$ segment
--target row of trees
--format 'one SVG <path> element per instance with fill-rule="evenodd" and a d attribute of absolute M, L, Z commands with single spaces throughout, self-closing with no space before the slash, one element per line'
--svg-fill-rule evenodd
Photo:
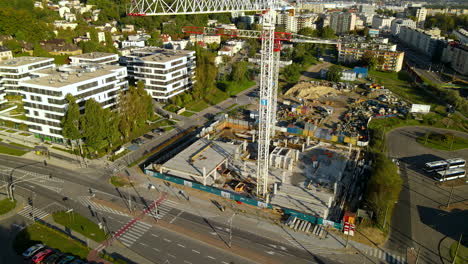
<path fill-rule="evenodd" d="M 65 97 L 69 104 L 68 109 L 62 121 L 63 131 L 63 136 L 72 142 L 72 145 L 78 141 L 82 140 L 91 152 L 109 152 L 116 146 L 131 139 L 133 135 L 143 133 L 147 128 L 146 121 L 154 118 L 152 99 L 149 94 L 145 91 L 143 83 L 138 83 L 137 87 L 130 86 L 128 91 L 121 93 L 118 104 L 117 111 L 112 111 L 108 108 L 104 108 L 97 102 L 93 99 L 88 99 L 85 104 L 82 112 L 75 98 L 70 93 Z"/>
<path fill-rule="evenodd" d="M 468 26 L 468 15 L 460 15 L 458 16 L 446 14 L 436 14 L 433 16 L 428 16 L 426 19 L 425 23 L 425 27 L 428 28 L 437 27 L 446 33 L 450 33 L 453 30 L 459 28 L 467 28 Z"/>

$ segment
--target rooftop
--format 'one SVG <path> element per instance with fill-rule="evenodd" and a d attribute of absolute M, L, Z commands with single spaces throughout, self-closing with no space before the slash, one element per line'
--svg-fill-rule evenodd
<path fill-rule="evenodd" d="M 42 62 L 51 61 L 53 62 L 54 60 L 53 58 L 37 57 L 33 57 L 26 56 L 22 57 L 16 57 L 12 59 L 7 60 L 0 62 L 0 67 L 17 67 L 25 65 L 38 63 Z"/>
<path fill-rule="evenodd" d="M 72 56 L 70 56 L 74 58 L 89 59 L 96 59 L 108 57 L 118 55 L 114 53 L 96 52 L 92 52 L 90 53 L 85 53 L 80 55 Z"/>
<path fill-rule="evenodd" d="M 155 47 L 148 47 L 144 48 L 135 50 L 132 52 L 132 56 L 136 56 L 141 57 L 141 60 L 145 61 L 149 61 L 158 62 L 162 63 L 174 60 L 175 59 L 182 58 L 190 55 L 194 53 L 194 51 L 184 50 L 175 50 L 163 49 Z"/>
<path fill-rule="evenodd" d="M 202 177 L 204 168 L 206 173 L 207 174 L 216 168 L 216 167 L 225 160 L 234 155 L 236 151 L 240 146 L 223 142 L 207 140 L 208 139 L 200 139 L 179 153 L 174 157 L 162 165 L 165 170 L 169 170 L 169 173 L 181 177 L 187 178 L 188 175 L 192 175 Z"/>
<path fill-rule="evenodd" d="M 90 80 L 104 76 L 113 73 L 113 71 L 124 67 L 109 65 L 99 65 L 94 64 L 90 65 L 66 66 L 37 71 L 36 73 L 42 77 L 34 78 L 20 83 L 31 84 L 50 87 L 51 88 L 59 88 L 83 81 Z"/>

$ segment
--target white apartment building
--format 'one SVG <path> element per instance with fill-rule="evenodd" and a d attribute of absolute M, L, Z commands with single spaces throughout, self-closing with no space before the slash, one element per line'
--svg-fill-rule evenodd
<path fill-rule="evenodd" d="M 69 57 L 70 60 L 72 65 L 89 64 L 96 64 L 113 65 L 117 65 L 118 63 L 119 58 L 118 54 L 111 53 L 97 52 L 93 52 L 91 53 L 87 53 L 79 55 Z"/>
<path fill-rule="evenodd" d="M 73 95 L 77 100 L 78 104 L 82 110 L 86 101 L 92 98 L 102 105 L 103 108 L 109 108 L 113 107 L 117 104 L 119 93 L 124 90 L 128 89 L 128 82 L 126 81 L 127 71 L 125 67 L 109 65 L 94 65 L 65 66 L 38 71 L 34 72 L 38 77 L 28 80 L 20 81 L 21 93 L 24 97 L 23 102 L 29 126 L 29 131 L 34 132 L 36 137 L 56 142 L 63 142 L 61 121 L 65 115 L 68 105 L 65 99 L 67 94 Z"/>
<path fill-rule="evenodd" d="M 19 94 L 19 82 L 25 80 L 30 79 L 33 72 L 39 70 L 55 67 L 54 60 L 53 58 L 31 57 L 17 57 L 12 59 L 3 61 L 0 62 L 0 89 L 2 89 L 8 94 Z"/>
<path fill-rule="evenodd" d="M 424 28 L 424 24 L 426 19 L 427 13 L 427 9 L 423 7 L 418 9 L 417 8 L 416 13 L 417 27 L 420 28 Z"/>
<path fill-rule="evenodd" d="M 3 61 L 8 60 L 13 58 L 13 56 L 11 50 L 6 47 L 2 46 L 0 46 L 0 62 Z"/>
<path fill-rule="evenodd" d="M 78 25 L 77 23 L 69 22 L 65 20 L 55 20 L 53 25 L 54 25 L 55 28 L 64 29 L 69 29 L 74 30 Z"/>
<path fill-rule="evenodd" d="M 463 75 L 468 76 L 468 45 L 466 44 L 452 42 L 448 43 L 444 49 L 441 59 L 443 62 L 450 63 L 450 65 L 454 70 Z"/>
<path fill-rule="evenodd" d="M 285 13 L 277 13 L 276 20 L 277 25 L 285 26 L 285 30 L 288 32 L 296 33 L 301 29 L 309 27 L 315 29 L 315 23 L 318 17 L 318 16 L 314 14 L 300 15 L 291 15 L 291 14 L 287 12 Z"/>
<path fill-rule="evenodd" d="M 440 36 L 440 29 L 424 30 L 417 28 L 410 28 L 403 25 L 400 29 L 400 33 L 398 37 L 401 41 L 415 49 L 431 57 L 436 60 L 440 58 L 442 54 L 444 43 L 446 42 L 444 37 Z"/>
<path fill-rule="evenodd" d="M 166 100 L 182 92 L 192 88 L 195 81 L 194 76 L 196 64 L 194 51 L 182 50 L 171 50 L 154 47 L 148 47 L 140 49 L 133 50 L 131 55 L 120 57 L 120 63 L 127 66 L 129 76 L 134 78 L 137 81 L 144 81 L 146 91 L 156 100 Z"/>
<path fill-rule="evenodd" d="M 105 32 L 101 31 L 96 32 L 97 34 L 97 41 L 100 42 L 106 42 Z M 91 39 L 91 34 L 90 32 L 86 32 L 86 37 L 90 39 Z"/>
<path fill-rule="evenodd" d="M 121 48 L 134 47 L 145 47 L 145 41 L 141 40 L 132 41 L 128 40 L 125 40 L 121 42 Z"/>
<path fill-rule="evenodd" d="M 394 20 L 393 20 L 391 24 L 391 34 L 394 36 L 398 36 L 400 32 L 400 28 L 403 26 L 405 26 L 409 28 L 416 28 L 416 22 L 410 19 L 403 19 L 399 18 Z"/>
<path fill-rule="evenodd" d="M 330 27 L 334 30 L 336 34 L 343 34 L 355 29 L 356 17 L 357 16 L 353 13 L 345 12 L 334 12 L 330 14 Z"/>
<path fill-rule="evenodd" d="M 454 30 L 452 33 L 458 38 L 460 42 L 464 44 L 468 44 L 468 31 L 464 29 L 457 29 L 459 30 Z M 1 54 L 0 56 L 1 58 Z"/>
<path fill-rule="evenodd" d="M 372 28 L 376 29 L 385 30 L 383 31 L 389 30 L 391 29 L 391 25 L 392 21 L 396 18 L 392 17 L 376 16 L 373 16 L 372 23 Z"/>

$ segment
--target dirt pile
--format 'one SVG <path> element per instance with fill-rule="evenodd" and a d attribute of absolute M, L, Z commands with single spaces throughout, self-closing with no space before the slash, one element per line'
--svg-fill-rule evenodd
<path fill-rule="evenodd" d="M 335 96 L 340 93 L 340 92 L 335 89 L 336 88 L 325 86 L 318 86 L 314 84 L 307 82 L 303 82 L 297 84 L 287 91 L 285 95 L 287 96 L 299 98 L 315 100 L 325 96 Z"/>

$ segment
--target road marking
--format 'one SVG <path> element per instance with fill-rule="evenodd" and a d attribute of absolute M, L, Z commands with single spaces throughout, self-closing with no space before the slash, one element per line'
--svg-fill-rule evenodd
<path fill-rule="evenodd" d="M 175 258 L 177 257 L 171 254 L 167 253 L 167 255 L 173 258 Z"/>
<path fill-rule="evenodd" d="M 267 254 L 274 255 L 274 252 L 272 251 L 266 251 Z"/>
<path fill-rule="evenodd" d="M 111 216 L 108 216 L 109 219 L 115 219 Z"/>
<path fill-rule="evenodd" d="M 145 244 L 140 242 L 139 244 L 141 244 L 141 245 L 146 247 L 149 246 Z"/>
<path fill-rule="evenodd" d="M 211 235 L 217 235 L 217 233 L 215 232 L 210 232 Z"/>
<path fill-rule="evenodd" d="M 184 263 L 191 264 L 193 264 L 191 262 L 184 260 Z"/>
<path fill-rule="evenodd" d="M 181 211 L 168 223 L 172 224 L 176 219 L 178 217 L 184 212 L 182 211 Z"/>
<path fill-rule="evenodd" d="M 192 252 L 194 252 L 198 254 L 200 254 L 200 252 L 196 250 L 192 249 Z"/>
<path fill-rule="evenodd" d="M 215 260 L 215 258 L 211 256 L 206 256 L 209 258 Z"/>
<path fill-rule="evenodd" d="M 180 247 L 185 248 L 185 246 L 181 244 L 176 244 Z"/>
<path fill-rule="evenodd" d="M 170 240 L 165 238 L 163 240 L 169 243 L 173 241 Z"/>
<path fill-rule="evenodd" d="M 154 248 L 152 249 L 158 252 L 160 252 L 160 250 L 156 248 Z"/>
<path fill-rule="evenodd" d="M 224 264 L 230 264 L 224 261 L 221 262 Z"/>
<path fill-rule="evenodd" d="M 159 237 L 159 235 L 154 234 L 150 234 L 155 237 Z"/>

